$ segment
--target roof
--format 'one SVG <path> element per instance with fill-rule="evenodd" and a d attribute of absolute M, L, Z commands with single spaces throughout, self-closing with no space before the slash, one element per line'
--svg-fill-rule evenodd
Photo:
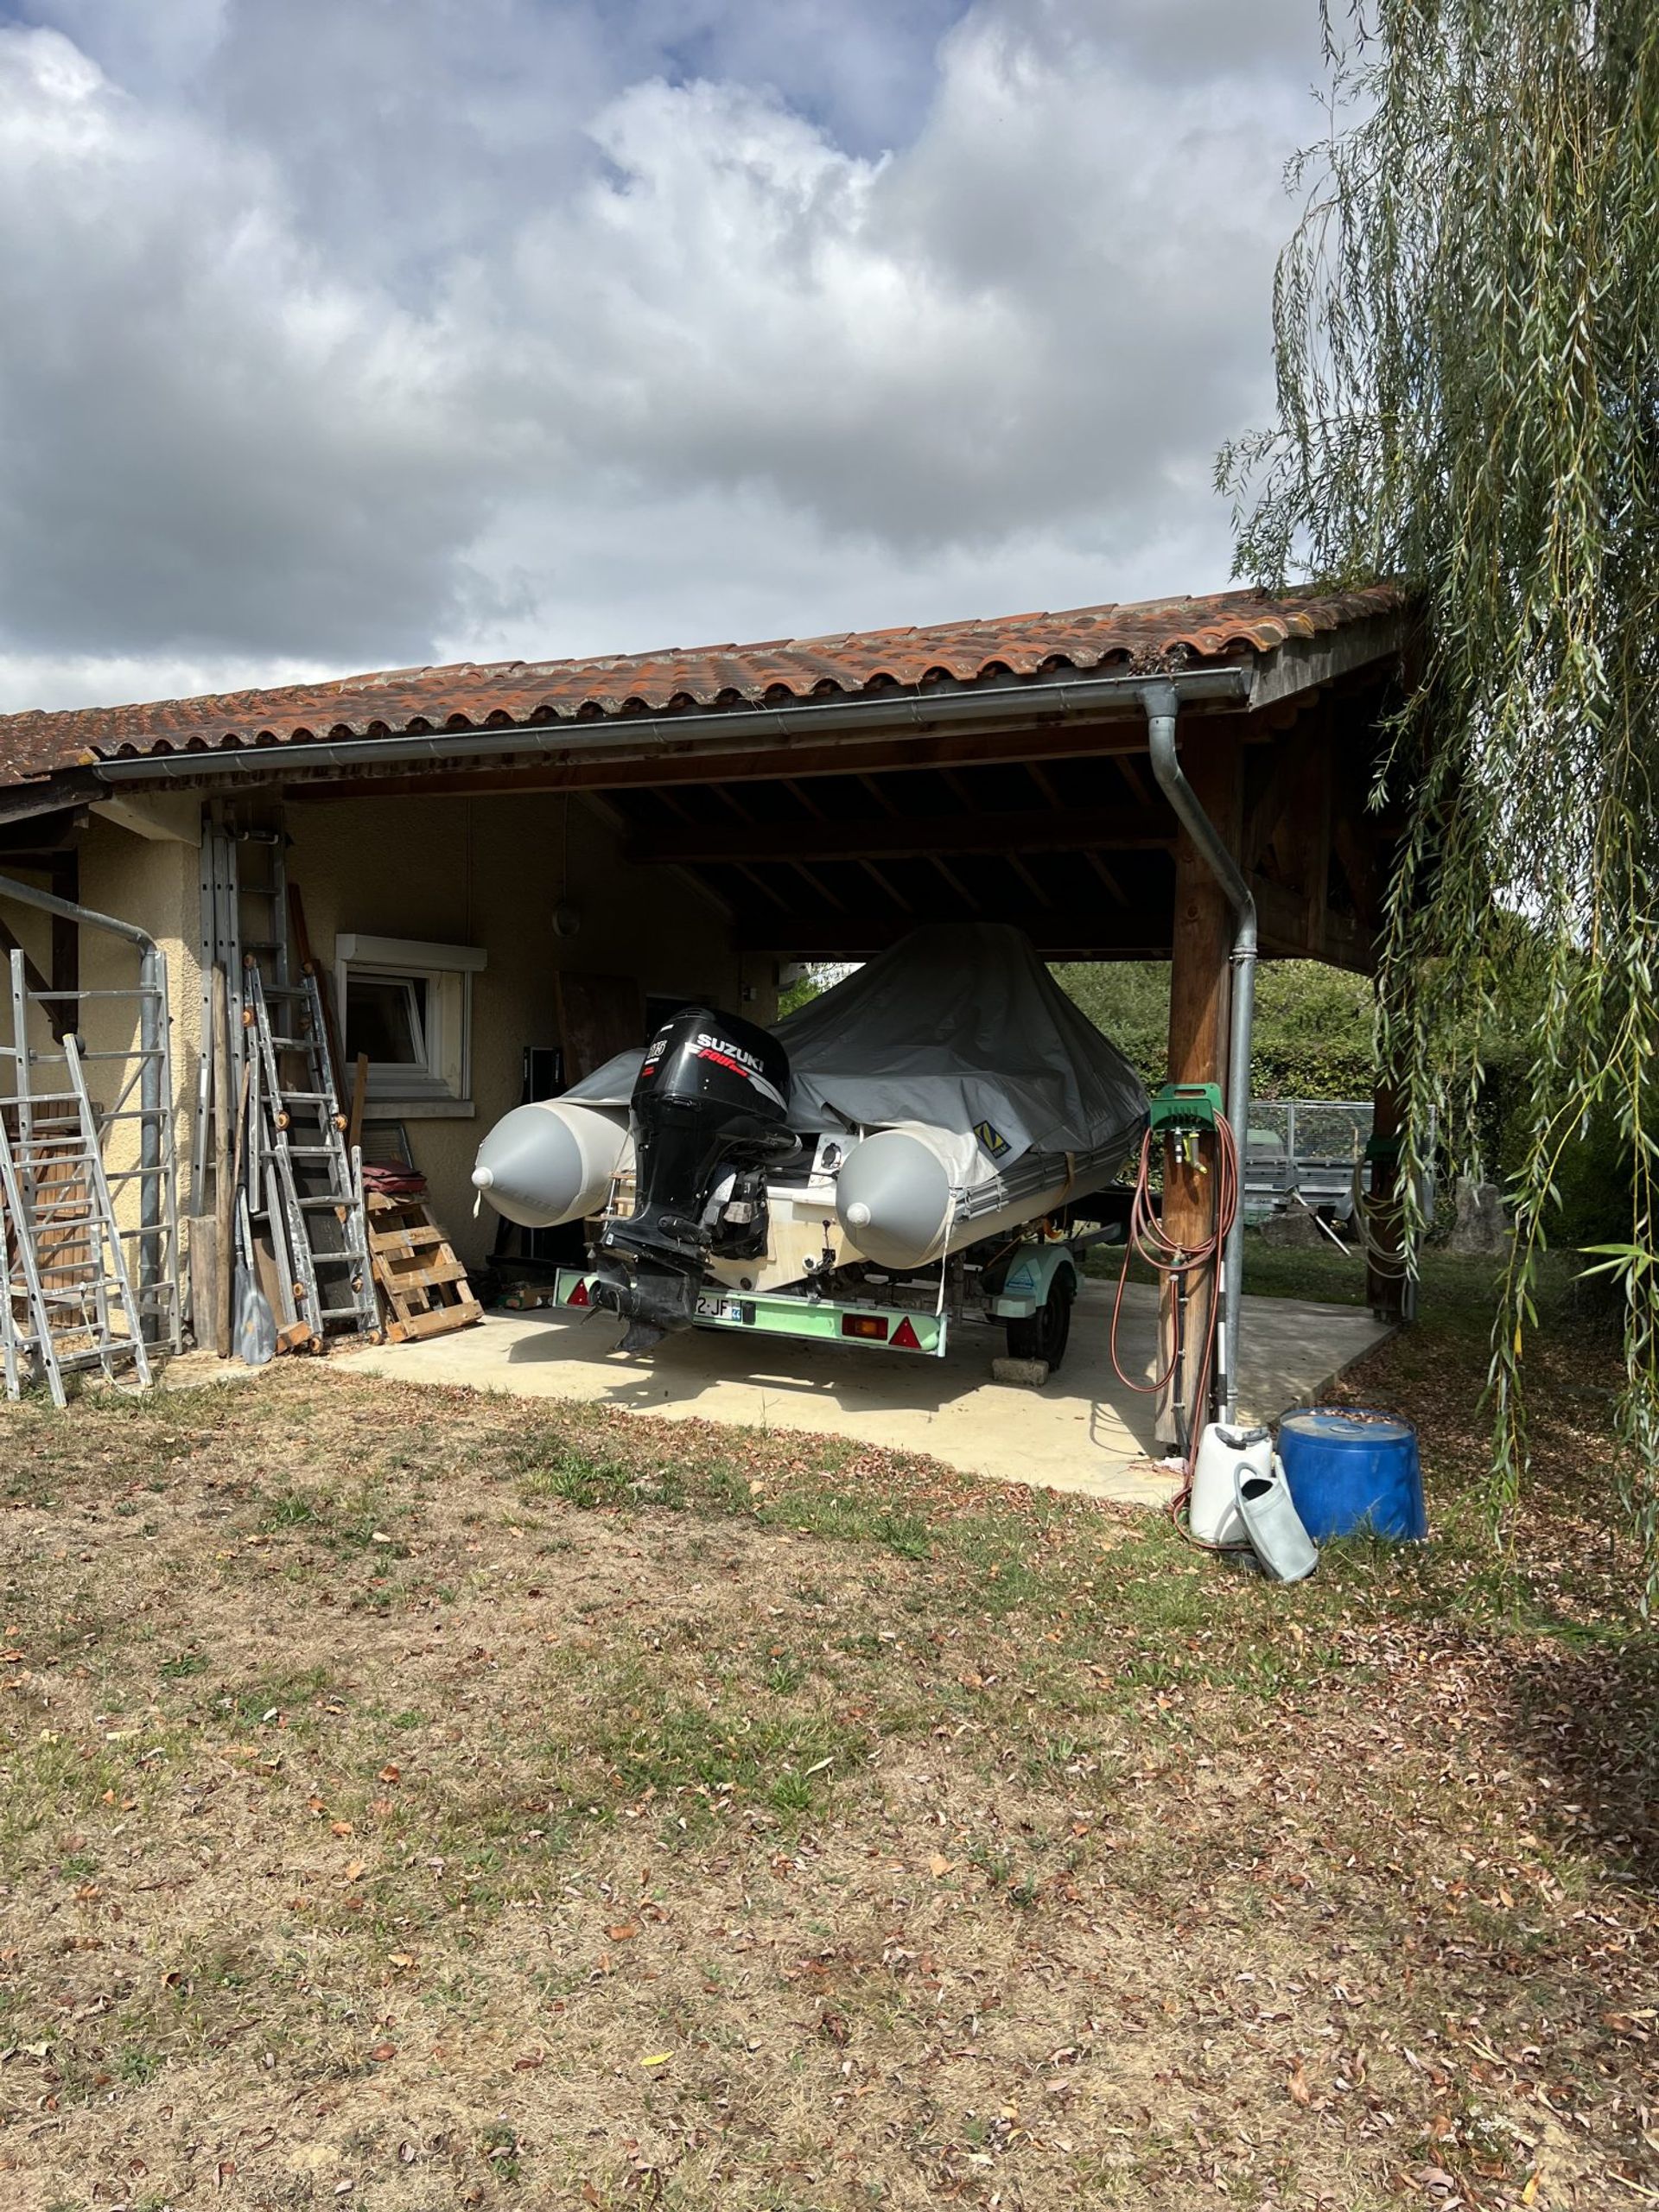
<path fill-rule="evenodd" d="M 291 744 L 332 738 L 532 727 L 566 721 L 778 704 L 1077 671 L 1152 672 L 1268 656 L 1283 645 L 1402 611 L 1407 601 L 1396 586 L 1374 585 L 1341 593 L 1307 591 L 1275 596 L 1244 590 L 906 628 L 564 660 L 410 668 L 279 688 L 111 708 L 0 715 L 0 783 L 12 783 L 114 758 Z"/>

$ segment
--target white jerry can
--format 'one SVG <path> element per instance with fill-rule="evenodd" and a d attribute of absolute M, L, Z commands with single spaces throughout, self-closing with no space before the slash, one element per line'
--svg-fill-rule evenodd
<path fill-rule="evenodd" d="M 1237 1497 L 1239 1508 L 1249 1538 L 1264 1573 L 1274 1581 L 1293 1584 L 1312 1574 L 1318 1566 L 1319 1552 L 1302 1523 L 1291 1495 L 1281 1459 L 1275 1453 L 1268 1476 L 1240 1471 Z"/>
<path fill-rule="evenodd" d="M 1272 1432 L 1265 1427 L 1246 1428 L 1211 1423 L 1203 1430 L 1193 1474 L 1189 1504 L 1189 1526 L 1194 1538 L 1211 1545 L 1245 1545 L 1249 1541 L 1236 1503 L 1240 1476 L 1270 1476 L 1273 1459 Z"/>

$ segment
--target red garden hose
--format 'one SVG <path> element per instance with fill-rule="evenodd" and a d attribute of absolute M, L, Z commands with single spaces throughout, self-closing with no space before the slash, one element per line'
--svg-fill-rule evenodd
<path fill-rule="evenodd" d="M 1173 1332 L 1173 1345 L 1168 1366 L 1150 1382 L 1138 1382 L 1125 1373 L 1119 1357 L 1118 1338 L 1123 1297 L 1132 1261 L 1137 1257 L 1156 1272 L 1168 1274 L 1173 1286 L 1197 1271 L 1209 1268 L 1218 1276 L 1221 1256 L 1238 1206 L 1240 1178 L 1237 1147 L 1229 1123 L 1218 1116 L 1210 1132 L 1214 1143 L 1215 1203 L 1211 1233 L 1195 1246 L 1179 1245 L 1166 1235 L 1152 1199 L 1151 1178 L 1154 1138 L 1150 1129 L 1144 1139 L 1132 1203 L 1122 1266 L 1114 1302 L 1109 1342 L 1112 1364 L 1120 1382 L 1136 1393 L 1156 1394 L 1167 1386 L 1183 1351 L 1179 1327 Z M 1194 1385 L 1185 1400 L 1195 1414 L 1202 1411 L 1212 1368 L 1222 1304 L 1219 1281 L 1212 1281 L 1209 1313 L 1202 1341 Z M 1174 1504 L 1178 1512 L 1190 1486 L 1198 1420 L 1190 1421 L 1185 1469 L 1186 1480 Z"/>

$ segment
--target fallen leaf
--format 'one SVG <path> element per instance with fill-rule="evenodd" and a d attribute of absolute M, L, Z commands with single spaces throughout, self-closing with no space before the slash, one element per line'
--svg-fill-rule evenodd
<path fill-rule="evenodd" d="M 388 1764 L 379 1770 L 378 1778 L 384 1783 L 395 1783 L 401 1779 L 400 1770 L 396 1764 Z"/>
<path fill-rule="evenodd" d="M 390 1954 L 389 1962 L 393 1967 L 401 1970 L 412 1967 L 415 1962 L 413 1955 L 406 1953 Z"/>
<path fill-rule="evenodd" d="M 929 1859 L 929 1871 L 936 1878 L 942 1878 L 953 1870 L 956 1862 L 940 1854 L 933 1853 Z"/>
<path fill-rule="evenodd" d="M 669 2051 L 643 2056 L 639 2062 L 642 2067 L 651 2069 L 657 2068 L 667 2063 L 671 2055 Z"/>
<path fill-rule="evenodd" d="M 634 1938 L 638 1932 L 637 1923 L 628 1923 L 608 1927 L 607 1932 L 611 1940 L 619 1942 L 627 1942 Z"/>
<path fill-rule="evenodd" d="M 350 1862 L 340 1877 L 343 1882 L 348 1884 L 354 1882 L 359 1878 L 365 1871 L 365 1862 L 359 1859 Z"/>
<path fill-rule="evenodd" d="M 332 1834 L 342 1839 L 353 1834 L 353 1825 L 350 1821 L 335 1820 L 330 1823 Z"/>
<path fill-rule="evenodd" d="M 372 2047 L 370 2053 L 372 2059 L 383 2063 L 395 2057 L 397 2051 L 396 2046 L 387 2043 L 381 2043 Z"/>
<path fill-rule="evenodd" d="M 1302 2061 L 1299 2056 L 1290 2069 L 1287 2082 L 1288 2091 L 1293 2100 L 1305 2107 L 1311 2103 L 1311 2088 L 1306 2075 Z"/>

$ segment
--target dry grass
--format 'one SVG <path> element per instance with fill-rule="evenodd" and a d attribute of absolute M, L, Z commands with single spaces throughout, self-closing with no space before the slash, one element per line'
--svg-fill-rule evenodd
<path fill-rule="evenodd" d="M 0 1910 L 0 2202 L 7 2207 L 686 2208 L 1192 2206 L 1637 2205 L 1659 2190 L 1644 2101 L 1656 2026 L 1654 1651 L 1620 1597 L 1630 1572 L 1594 1516 L 1607 1377 L 1593 1344 L 1559 1338 L 1539 1403 L 1551 1499 L 1508 1574 L 1473 1542 L 1456 1494 L 1479 1461 L 1456 1332 L 1389 1352 L 1365 1382 L 1424 1421 L 1446 1540 L 1422 1555 L 1332 1554 L 1315 1585 L 1278 1593 L 1213 1567 L 1124 1511 L 988 1487 L 850 1447 L 359 1382 L 294 1366 L 253 1384 L 4 1419 L 3 1906 Z"/>

